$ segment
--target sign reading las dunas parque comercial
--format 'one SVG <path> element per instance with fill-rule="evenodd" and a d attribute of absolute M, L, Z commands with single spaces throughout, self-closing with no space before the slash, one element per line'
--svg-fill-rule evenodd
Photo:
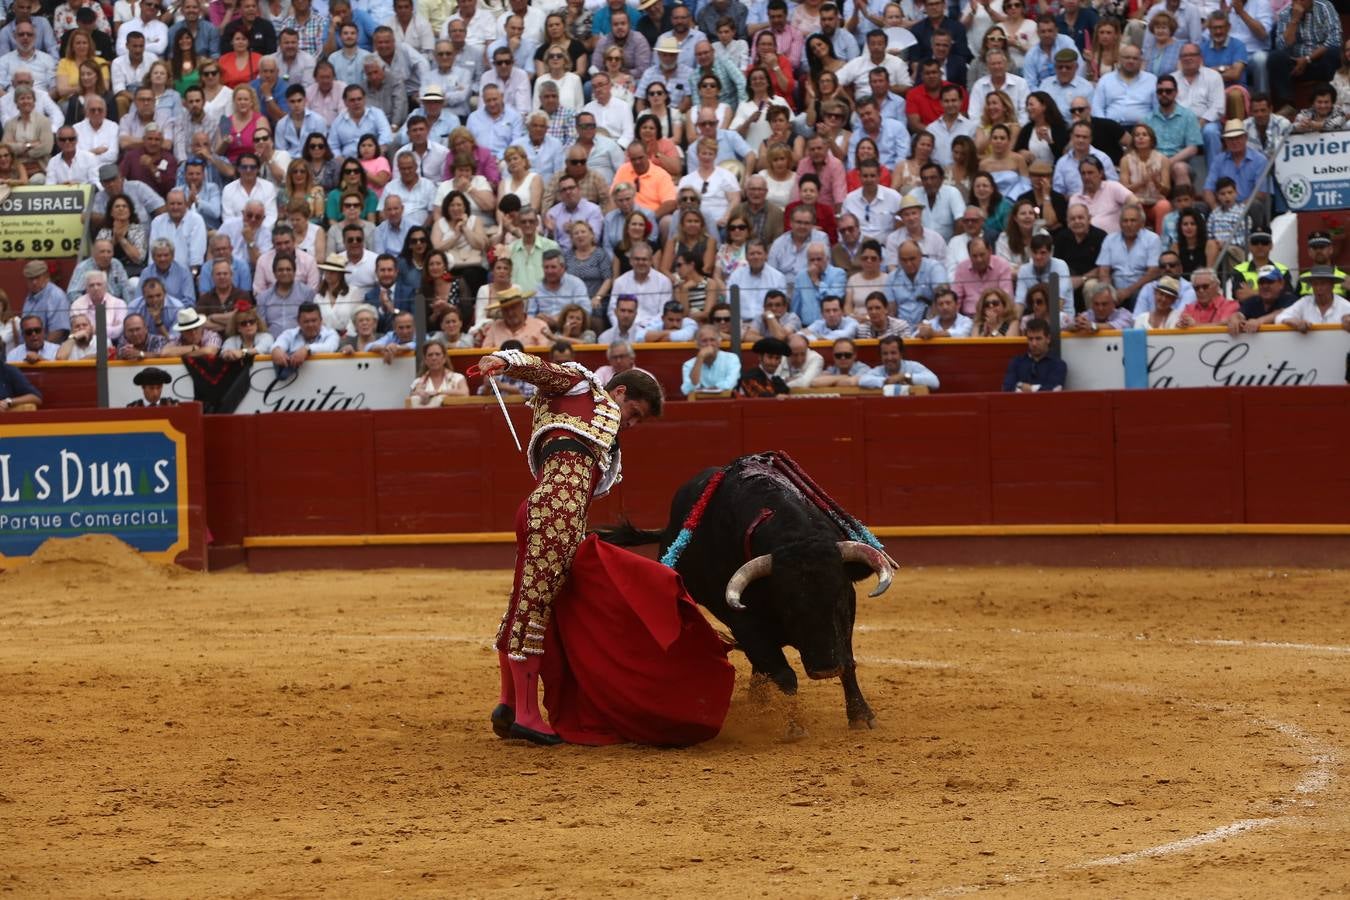
<path fill-rule="evenodd" d="M 92 189 L 89 185 L 55 185 L 51 186 L 23 186 L 11 188 L 0 202 L 0 259 L 70 257 L 80 250 L 84 227 L 83 214 L 89 203 Z"/>
<path fill-rule="evenodd" d="M 0 426 L 0 559 L 28 557 L 49 537 L 68 538 L 91 533 L 113 535 L 151 558 L 170 563 L 189 544 L 187 437 L 165 420 L 153 420 L 70 422 Z"/>
<path fill-rule="evenodd" d="M 1307 212 L 1350 208 L 1350 131 L 1289 135 L 1277 153 L 1275 175 L 1288 206 L 1294 211 Z"/>

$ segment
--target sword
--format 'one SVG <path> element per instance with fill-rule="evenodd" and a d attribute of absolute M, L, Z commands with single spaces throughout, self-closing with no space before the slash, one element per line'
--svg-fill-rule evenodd
<path fill-rule="evenodd" d="M 518 451 L 523 452 L 521 444 L 496 381 L 495 376 L 487 376 L 487 379 L 492 389 Z"/>
<path fill-rule="evenodd" d="M 523 448 L 519 440 L 517 433 L 511 420 L 504 400 L 494 376 L 482 372 L 479 366 L 473 365 L 465 373 L 471 377 L 482 374 L 485 380 L 491 387 L 518 451 L 523 453 Z"/>

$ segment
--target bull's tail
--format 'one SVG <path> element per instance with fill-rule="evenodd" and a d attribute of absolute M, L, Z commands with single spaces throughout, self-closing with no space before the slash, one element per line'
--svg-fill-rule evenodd
<path fill-rule="evenodd" d="M 659 530 L 646 530 L 638 528 L 625 518 L 615 524 L 597 527 L 594 532 L 601 540 L 616 546 L 631 547 L 653 544 L 660 544 L 664 537 L 664 532 Z"/>

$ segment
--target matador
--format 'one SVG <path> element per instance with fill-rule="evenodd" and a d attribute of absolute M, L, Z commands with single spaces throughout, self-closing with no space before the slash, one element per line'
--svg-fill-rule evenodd
<path fill-rule="evenodd" d="M 496 734 L 547 745 L 562 741 L 543 717 L 538 702 L 539 672 L 554 599 L 567 580 L 575 551 L 585 537 L 591 499 L 605 495 L 622 478 L 618 433 L 661 414 L 662 391 L 651 375 L 636 369 L 621 373 L 603 386 L 588 369 L 576 363 L 554 364 L 514 349 L 482 356 L 477 368 L 485 378 L 503 374 L 535 385 L 532 432 L 527 449 L 528 464 L 537 484 L 516 512 L 517 554 L 511 598 L 496 638 L 501 679 L 500 699 L 490 718 Z"/>

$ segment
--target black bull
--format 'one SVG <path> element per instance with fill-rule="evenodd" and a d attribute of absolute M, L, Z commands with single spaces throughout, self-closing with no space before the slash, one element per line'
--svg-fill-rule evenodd
<path fill-rule="evenodd" d="M 788 696 L 797 693 L 797 677 L 782 651 L 786 645 L 797 649 L 808 677 L 815 679 L 841 678 L 850 727 L 873 728 L 876 717 L 858 686 L 851 638 L 857 604 L 853 584 L 876 573 L 880 580 L 874 597 L 890 585 L 893 561 L 865 543 L 842 540 L 839 528 L 823 510 L 777 479 L 746 474 L 734 464 L 711 496 L 697 528 L 675 565 L 693 599 L 729 627 L 738 647 L 746 654 L 755 676 L 771 680 Z M 632 546 L 659 542 L 663 556 L 717 469 L 708 469 L 681 487 L 674 496 L 669 522 L 663 531 L 644 531 L 627 524 L 600 530 L 600 537 L 614 544 Z"/>

